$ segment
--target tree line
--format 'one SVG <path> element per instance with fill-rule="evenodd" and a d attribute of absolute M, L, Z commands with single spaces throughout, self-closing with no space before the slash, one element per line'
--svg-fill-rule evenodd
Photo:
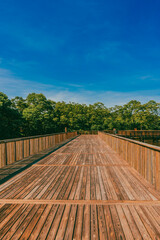
<path fill-rule="evenodd" d="M 42 94 L 30 93 L 26 98 L 18 97 L 18 96 L 10 100 L 7 95 L 1 92 L 0 93 L 0 139 L 4 139 L 45 134 L 60 132 L 64 132 L 65 127 L 67 127 L 68 131 L 79 130 L 111 130 L 114 128 L 121 130 L 133 130 L 134 128 L 146 130 L 160 130 L 160 104 L 152 100 L 144 104 L 136 100 L 133 100 L 122 106 L 116 106 L 108 108 L 102 103 L 98 102 L 93 104 L 86 105 L 72 102 L 68 103 L 63 102 L 56 102 L 48 99 Z"/>

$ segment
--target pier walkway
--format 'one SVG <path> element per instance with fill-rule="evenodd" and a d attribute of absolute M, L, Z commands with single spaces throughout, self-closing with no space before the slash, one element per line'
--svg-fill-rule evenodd
<path fill-rule="evenodd" d="M 47 240 L 56 239 L 60 240 L 65 239 L 96 239 L 124 239 L 128 240 L 135 239 L 160 239 L 160 192 L 155 190 L 153 186 L 144 179 L 135 169 L 131 167 L 116 154 L 98 135 L 82 135 L 70 142 L 4 183 L 0 187 L 0 239 L 17 239 L 49 239 Z"/>

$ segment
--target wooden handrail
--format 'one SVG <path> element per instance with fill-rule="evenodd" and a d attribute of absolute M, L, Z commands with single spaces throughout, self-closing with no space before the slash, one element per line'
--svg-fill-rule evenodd
<path fill-rule="evenodd" d="M 138 145 L 139 145 L 152 149 L 160 152 L 160 147 L 158 146 L 153 145 L 146 143 L 145 143 L 135 140 L 127 138 L 121 136 L 108 133 L 104 132 L 106 135 L 110 135 L 117 138 L 122 139 L 126 141 L 134 143 Z"/>
<path fill-rule="evenodd" d="M 118 130 L 118 134 L 117 132 L 118 135 L 127 136 L 160 136 L 160 130 Z"/>
<path fill-rule="evenodd" d="M 33 139 L 39 137 L 51 136 L 56 135 L 63 134 L 67 132 L 60 132 L 61 133 L 54 133 L 50 134 L 38 135 L 31 136 L 18 138 L 8 139 L 6 139 L 0 140 L 0 143 L 12 142 L 24 140 L 29 139 Z M 76 131 L 72 131 L 73 134 L 73 132 L 78 132 Z M 68 132 L 69 133 L 71 133 L 72 132 Z"/>

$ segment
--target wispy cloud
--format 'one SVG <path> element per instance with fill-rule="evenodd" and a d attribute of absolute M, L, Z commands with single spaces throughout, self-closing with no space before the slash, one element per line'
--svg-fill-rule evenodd
<path fill-rule="evenodd" d="M 73 87 L 80 88 L 84 87 L 84 85 L 76 84 L 70 84 L 70 83 L 66 85 Z"/>
<path fill-rule="evenodd" d="M 142 76 L 135 78 L 143 81 L 156 81 L 154 82 L 159 81 L 160 81 L 160 78 L 152 76 L 153 75 L 146 75 Z"/>
<path fill-rule="evenodd" d="M 58 87 L 57 87 L 53 85 L 40 83 L 34 81 L 26 80 L 16 77 L 12 72 L 6 69 L 0 68 L 0 91 L 4 92 L 4 93 L 8 94 L 9 97 L 14 97 L 18 95 L 21 96 L 26 96 L 28 93 L 33 92 L 37 92 L 41 91 L 42 92 L 47 90 L 48 89 L 54 88 L 56 87 L 58 90 Z"/>
<path fill-rule="evenodd" d="M 7 70 L 9 69 L 0 68 L 0 77 L 5 77 L 3 78 L 10 77 L 11 77 L 12 74 L 11 71 Z"/>
<path fill-rule="evenodd" d="M 0 69 L 0 91 L 5 93 L 11 98 L 18 96 L 26 97 L 30 92 L 42 93 L 48 98 L 56 101 L 75 102 L 88 104 L 92 104 L 96 102 L 103 102 L 107 107 L 111 107 L 115 105 L 121 105 L 126 103 L 133 99 L 141 101 L 143 103 L 148 101 L 152 99 L 160 103 L 160 89 L 155 90 L 141 91 L 124 92 L 112 91 L 89 91 L 83 88 L 83 86 L 75 84 L 70 84 L 66 87 L 62 86 L 58 87 L 55 85 L 49 84 L 45 84 L 37 82 L 26 80 L 21 79 L 16 77 L 9 71 L 5 69 Z M 74 89 L 68 87 L 74 85 Z"/>
<path fill-rule="evenodd" d="M 142 76 L 138 78 L 141 80 L 151 79 L 153 77 L 149 75 L 146 76 Z"/>

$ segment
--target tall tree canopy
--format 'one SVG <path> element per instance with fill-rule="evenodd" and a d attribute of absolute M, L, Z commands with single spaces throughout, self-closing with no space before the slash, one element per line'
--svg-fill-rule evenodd
<path fill-rule="evenodd" d="M 160 129 L 160 104 L 152 100 L 142 105 L 140 101 L 133 100 L 122 106 L 116 106 L 108 109 L 104 104 L 99 102 L 94 104 L 87 105 L 72 102 L 68 103 L 62 102 L 56 102 L 48 99 L 42 94 L 30 93 L 25 99 L 18 96 L 10 100 L 4 93 L 0 92 L 0 138 L 2 139 L 41 134 L 45 134 L 64 131 L 64 128 L 67 127 L 69 131 L 76 130 L 111 130 L 115 128 L 120 130 L 135 129 L 133 128 L 150 130 Z"/>

